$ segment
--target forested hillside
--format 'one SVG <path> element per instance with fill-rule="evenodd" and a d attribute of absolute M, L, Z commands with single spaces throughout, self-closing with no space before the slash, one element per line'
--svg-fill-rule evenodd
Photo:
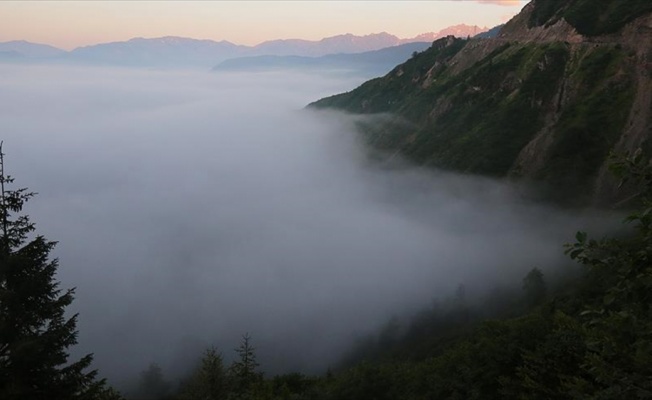
<path fill-rule="evenodd" d="M 576 204 L 586 204 L 590 202 L 614 203 L 613 182 L 605 177 L 605 162 L 610 150 L 623 151 L 642 147 L 647 153 L 650 134 L 652 34 L 652 5 L 648 2 L 601 1 L 599 7 L 593 2 L 575 0 L 559 1 L 539 1 L 528 4 L 520 14 L 503 27 L 497 38 L 465 40 L 450 37 L 434 42 L 430 49 L 418 54 L 383 77 L 365 83 L 353 91 L 319 100 L 311 107 L 339 109 L 358 114 L 388 114 L 380 124 L 371 119 L 359 125 L 368 142 L 376 148 L 392 153 L 398 152 L 419 164 L 485 175 L 518 177 L 536 181 L 549 198 Z"/>

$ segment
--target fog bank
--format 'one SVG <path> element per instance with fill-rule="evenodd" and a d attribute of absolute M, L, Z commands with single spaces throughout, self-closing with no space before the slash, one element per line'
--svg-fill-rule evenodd
<path fill-rule="evenodd" d="M 60 260 L 59 278 L 63 288 L 78 287 L 71 311 L 79 312 L 79 342 L 72 354 L 95 353 L 95 367 L 114 382 L 137 374 L 151 362 L 158 362 L 169 375 L 180 370 L 205 347 L 215 343 L 229 360 L 243 333 L 250 332 L 262 366 L 268 373 L 296 370 L 318 372 L 333 364 L 356 336 L 375 328 L 389 317 L 423 305 L 440 294 L 447 295 L 461 282 L 470 290 L 519 280 L 533 267 L 545 268 L 565 261 L 562 246 L 578 229 L 604 230 L 606 217 L 587 213 L 577 216 L 524 202 L 508 184 L 411 168 L 381 169 L 369 164 L 355 139 L 352 119 L 344 115 L 301 110 L 310 100 L 353 88 L 361 82 L 351 78 L 277 73 L 229 74 L 89 68 L 0 66 L 0 113 L 7 168 L 18 184 L 40 193 L 26 207 L 39 233 L 59 242 L 55 254 Z"/>

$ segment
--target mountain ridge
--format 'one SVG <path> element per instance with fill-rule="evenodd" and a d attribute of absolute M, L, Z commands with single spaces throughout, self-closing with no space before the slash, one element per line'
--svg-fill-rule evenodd
<path fill-rule="evenodd" d="M 0 42 L 0 52 L 14 52 L 19 54 L 24 57 L 31 58 L 40 58 L 55 57 L 65 53 L 66 51 L 46 44 L 34 43 L 23 40 L 12 40 L 14 41 Z"/>
<path fill-rule="evenodd" d="M 319 108 L 335 108 L 358 114 L 388 113 L 394 116 L 389 122 L 360 124 L 364 136 L 376 148 L 389 153 L 399 153 L 419 164 L 460 171 L 532 181 L 544 192 L 547 198 L 577 204 L 616 204 L 620 199 L 615 194 L 615 184 L 607 172 L 608 156 L 611 151 L 620 152 L 649 147 L 651 106 L 650 99 L 652 20 L 650 10 L 644 7 L 635 14 L 620 18 L 622 24 L 616 31 L 608 24 L 605 33 L 593 30 L 591 35 L 581 35 L 573 24 L 583 20 L 578 12 L 584 10 L 596 11 L 584 0 L 566 0 L 558 3 L 563 9 L 547 10 L 551 17 L 543 22 L 534 18 L 551 3 L 533 1 L 503 27 L 495 39 L 460 40 L 451 37 L 435 42 L 430 49 L 394 69 L 384 77 L 366 83 L 350 92 L 325 98 L 308 106 Z M 566 20 L 562 13 L 575 12 L 575 19 Z M 614 0 L 607 0 L 606 11 L 613 9 Z"/>
<path fill-rule="evenodd" d="M 385 74 L 396 65 L 408 59 L 416 53 L 426 50 L 432 44 L 428 42 L 413 42 L 381 49 L 359 53 L 348 53 L 330 54 L 318 57 L 265 55 L 240 57 L 228 59 L 213 67 L 212 71 L 216 72 L 231 71 L 259 71 L 288 70 L 309 72 L 330 71 L 336 71 L 346 74 L 359 76 L 367 79 Z"/>
<path fill-rule="evenodd" d="M 55 53 L 47 56 L 29 57 L 25 61 L 37 58 L 46 61 L 107 65 L 142 66 L 198 66 L 209 68 L 224 60 L 244 56 L 275 55 L 287 55 L 316 57 L 340 53 L 357 53 L 377 50 L 402 44 L 416 42 L 418 37 L 427 37 L 441 33 L 425 33 L 414 38 L 402 39 L 385 32 L 357 36 L 350 33 L 323 38 L 319 40 L 287 39 L 266 41 L 254 46 L 239 45 L 225 40 L 197 39 L 174 36 L 166 36 L 155 38 L 136 37 L 125 41 L 117 41 L 77 47 L 69 52 L 57 48 Z M 451 32 L 470 33 L 487 29 L 463 24 L 446 28 L 439 32 Z M 5 43 L 0 43 L 0 51 L 21 51 L 8 45 L 6 49 L 1 46 Z M 48 46 L 23 42 L 35 46 Z"/>

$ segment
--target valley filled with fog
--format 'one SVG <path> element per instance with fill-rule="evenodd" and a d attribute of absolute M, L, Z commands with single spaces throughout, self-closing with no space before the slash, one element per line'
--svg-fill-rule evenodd
<path fill-rule="evenodd" d="M 79 313 L 79 345 L 72 350 L 75 357 L 92 352 L 101 375 L 115 382 L 136 375 L 153 361 L 171 375 L 186 368 L 203 348 L 215 344 L 229 361 L 243 333 L 252 335 L 262 369 L 269 374 L 291 371 L 320 372 L 335 364 L 356 338 L 375 330 L 391 317 L 404 315 L 440 296 L 447 296 L 462 282 L 470 294 L 503 284 L 518 284 L 532 267 L 546 268 L 566 263 L 562 245 L 581 229 L 597 234 L 608 229 L 606 213 L 572 213 L 526 202 L 516 190 L 503 182 L 400 166 L 382 168 L 369 161 L 356 136 L 354 118 L 343 114 L 303 110 L 305 105 L 321 97 L 353 89 L 363 81 L 345 74 L 221 73 L 68 67 L 0 65 L 0 115 L 7 172 L 16 179 L 16 186 L 39 192 L 25 210 L 36 224 L 37 233 L 59 242 L 54 253 L 61 261 L 58 277 L 62 289 L 76 287 L 76 300 L 67 311 Z"/>

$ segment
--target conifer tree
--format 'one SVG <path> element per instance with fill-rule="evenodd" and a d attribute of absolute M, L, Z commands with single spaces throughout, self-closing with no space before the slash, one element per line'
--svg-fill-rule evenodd
<path fill-rule="evenodd" d="M 256 360 L 255 349 L 251 343 L 251 338 L 247 332 L 242 339 L 241 345 L 235 350 L 239 356 L 239 360 L 234 362 L 229 369 L 229 374 L 232 381 L 233 388 L 236 393 L 243 393 L 249 391 L 255 383 L 260 382 L 261 376 L 256 370 L 259 365 Z"/>
<path fill-rule="evenodd" d="M 23 205 L 35 194 L 24 189 L 11 190 L 7 187 L 14 180 L 4 172 L 4 156 L 0 142 L 0 341 L 0 398 L 4 400 L 58 400 L 91 399 L 106 394 L 102 381 L 95 381 L 96 371 L 85 372 L 92 360 L 92 355 L 87 355 L 74 363 L 68 363 L 68 348 L 78 342 L 76 329 L 77 315 L 67 318 L 64 310 L 73 300 L 74 289 L 61 290 L 55 276 L 58 265 L 58 259 L 50 259 L 49 255 L 56 242 L 46 240 L 43 236 L 33 234 L 35 228 L 26 215 L 20 215 Z"/>
<path fill-rule="evenodd" d="M 183 388 L 180 399 L 185 400 L 218 400 L 226 398 L 226 376 L 221 355 L 213 346 L 205 351 L 204 355 L 199 365 Z"/>

